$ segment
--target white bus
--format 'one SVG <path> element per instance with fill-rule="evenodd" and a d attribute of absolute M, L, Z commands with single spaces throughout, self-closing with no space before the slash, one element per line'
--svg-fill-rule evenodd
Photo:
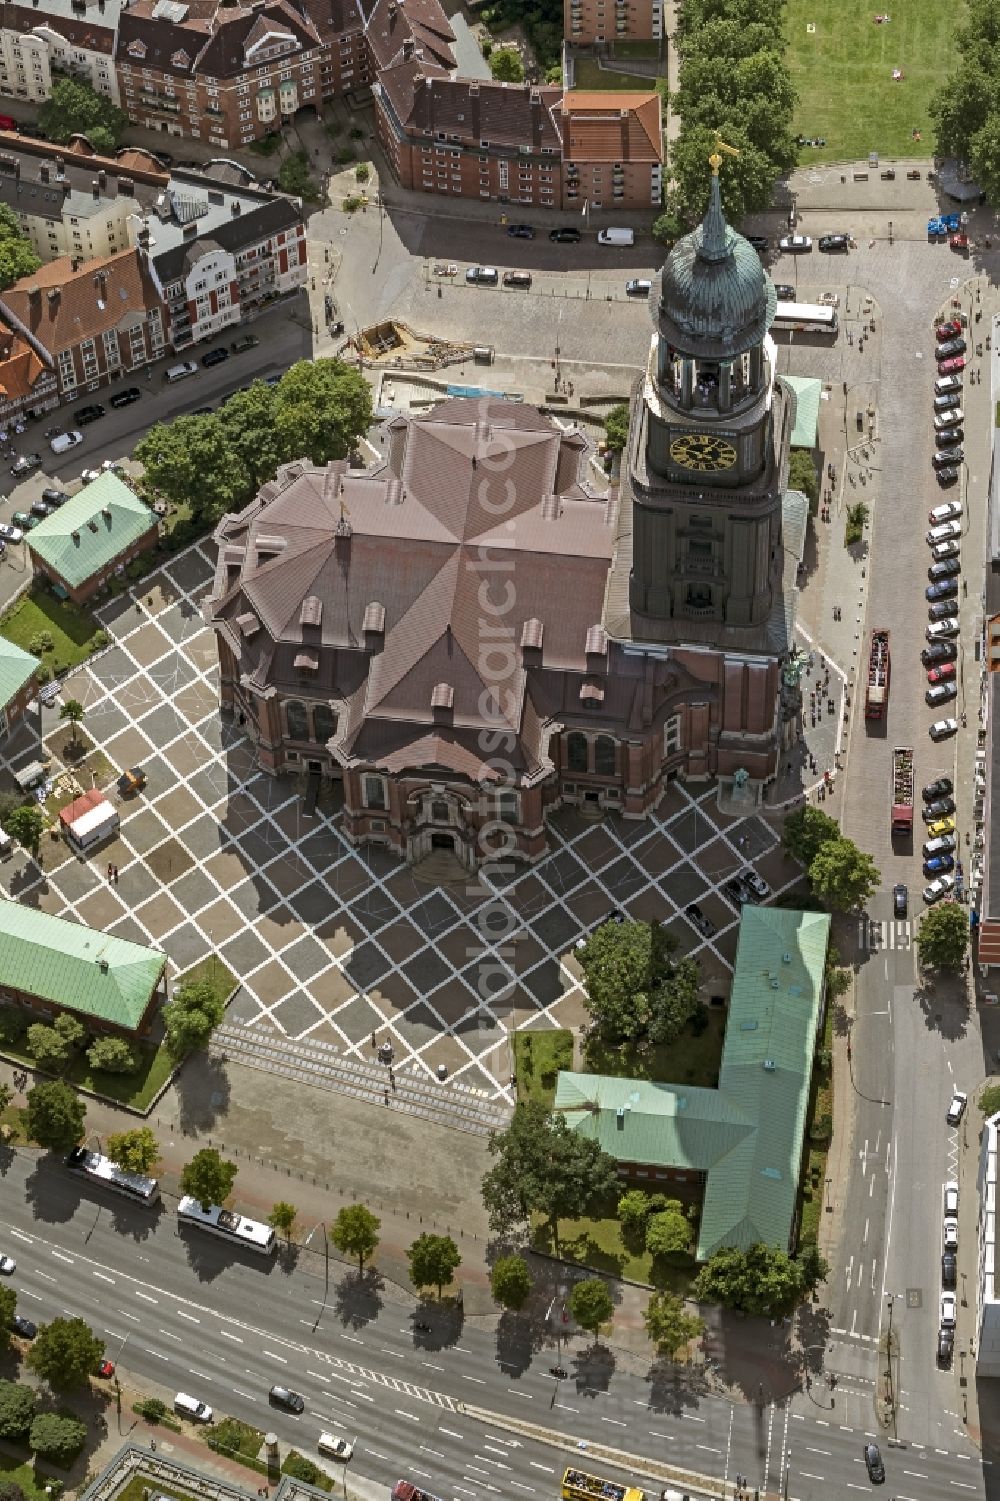
<path fill-rule="evenodd" d="M 156 1179 L 128 1172 L 120 1168 L 107 1157 L 78 1146 L 70 1152 L 67 1158 L 67 1166 L 91 1182 L 139 1203 L 151 1206 L 158 1202 L 160 1197 L 159 1185 Z"/>
<path fill-rule="evenodd" d="M 206 1211 L 197 1200 L 190 1196 L 183 1196 L 178 1203 L 178 1220 L 181 1228 L 195 1227 L 259 1254 L 270 1255 L 276 1251 L 277 1242 L 274 1228 L 264 1223 L 258 1222 L 216 1205 L 211 1205 Z"/>
<path fill-rule="evenodd" d="M 837 308 L 827 305 L 798 303 L 794 302 L 778 302 L 772 329 L 774 333 L 787 332 L 800 332 L 836 336 L 839 324 Z"/>

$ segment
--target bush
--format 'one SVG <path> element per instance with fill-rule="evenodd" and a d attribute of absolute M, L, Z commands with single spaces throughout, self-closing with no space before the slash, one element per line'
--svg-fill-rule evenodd
<path fill-rule="evenodd" d="M 16 1442 L 22 1441 L 27 1437 L 35 1415 L 35 1394 L 29 1386 L 6 1381 L 0 1381 L 0 1439 Z"/>
<path fill-rule="evenodd" d="M 315 1463 L 293 1450 L 287 1456 L 282 1467 L 284 1473 L 304 1482 L 315 1485 L 323 1473 Z"/>
<path fill-rule="evenodd" d="M 49 1412 L 40 1414 L 33 1420 L 29 1435 L 29 1445 L 33 1452 L 56 1463 L 65 1468 L 69 1466 L 81 1451 L 86 1441 L 87 1431 L 85 1424 L 74 1417 L 65 1417 Z"/>
<path fill-rule="evenodd" d="M 35 633 L 29 641 L 29 650 L 33 655 L 40 656 L 46 652 L 53 650 L 54 642 L 51 633 L 47 630 L 42 630 Z"/>
<path fill-rule="evenodd" d="M 365 163 L 359 163 L 355 168 L 355 178 L 360 183 L 364 183 L 369 180 L 371 170 L 369 164 Z"/>
<path fill-rule="evenodd" d="M 493 40 L 484 37 L 481 42 L 481 50 L 483 58 L 488 60 L 492 53 L 494 45 Z"/>
<path fill-rule="evenodd" d="M 848 507 L 845 531 L 845 545 L 850 546 L 863 541 L 864 530 L 869 518 L 869 508 L 864 501 L 859 501 Z"/>
<path fill-rule="evenodd" d="M 134 1404 L 134 1411 L 151 1423 L 159 1423 L 166 1415 L 168 1410 L 165 1401 L 156 1397 L 148 1397 Z"/>
<path fill-rule="evenodd" d="M 364 206 L 362 197 L 356 195 L 348 195 L 342 201 L 342 212 L 349 214 L 354 214 Z"/>
<path fill-rule="evenodd" d="M 357 126 L 353 126 L 349 131 L 349 135 L 351 139 L 359 140 L 364 138 L 365 134 L 364 130 Z"/>
<path fill-rule="evenodd" d="M 342 166 L 352 162 L 355 158 L 354 148 L 349 145 L 345 145 L 339 148 L 335 154 L 335 161 Z"/>
<path fill-rule="evenodd" d="M 821 1113 L 815 1118 L 809 1132 L 810 1140 L 820 1143 L 828 1142 L 832 1133 L 832 1119 L 829 1113 Z"/>
<path fill-rule="evenodd" d="M 36 669 L 35 676 L 39 684 L 43 684 L 49 682 L 52 675 L 48 666 L 41 662 Z"/>
<path fill-rule="evenodd" d="M 98 1039 L 87 1051 L 87 1061 L 93 1069 L 116 1074 L 130 1074 L 138 1072 L 142 1062 L 135 1049 L 125 1039 L 113 1036 L 106 1036 Z"/>

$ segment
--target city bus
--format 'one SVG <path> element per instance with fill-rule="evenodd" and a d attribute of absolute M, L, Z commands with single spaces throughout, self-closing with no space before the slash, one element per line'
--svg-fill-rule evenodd
<path fill-rule="evenodd" d="M 787 302 L 778 302 L 772 328 L 774 333 L 789 332 L 809 333 L 833 337 L 837 334 L 839 323 L 837 309 L 828 305 Z"/>
<path fill-rule="evenodd" d="M 120 1168 L 107 1157 L 78 1146 L 70 1152 L 66 1160 L 67 1167 L 92 1183 L 144 1205 L 152 1206 L 160 1200 L 159 1183 L 153 1178 L 128 1172 Z"/>
<path fill-rule="evenodd" d="M 277 1241 L 274 1229 L 265 1223 L 255 1221 L 217 1205 L 212 1205 L 206 1210 L 192 1196 L 183 1196 L 178 1203 L 177 1211 L 180 1228 L 195 1227 L 261 1255 L 270 1255 L 276 1253 Z"/>
<path fill-rule="evenodd" d="M 646 1501 L 646 1494 L 637 1487 L 626 1486 L 597 1477 L 574 1468 L 567 1468 L 563 1475 L 561 1493 L 565 1501 Z"/>

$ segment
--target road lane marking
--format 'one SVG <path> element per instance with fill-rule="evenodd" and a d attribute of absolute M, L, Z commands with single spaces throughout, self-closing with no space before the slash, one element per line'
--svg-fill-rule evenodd
<path fill-rule="evenodd" d="M 68 1264 L 73 1265 L 75 1259 L 55 1249 L 51 1249 L 51 1255 L 56 1259 L 58 1259 Z"/>
<path fill-rule="evenodd" d="M 157 1332 L 163 1336 L 178 1342 L 183 1342 L 182 1337 L 175 1333 L 162 1329 Z"/>
<path fill-rule="evenodd" d="M 439 1371 L 444 1371 L 444 1367 L 428 1361 L 422 1361 L 421 1364 L 426 1367 L 432 1369 Z"/>
<path fill-rule="evenodd" d="M 36 1271 L 37 1276 L 52 1283 L 56 1283 L 57 1279 L 53 1276 L 40 1270 Z"/>
<path fill-rule="evenodd" d="M 416 1423 L 420 1423 L 421 1419 L 418 1416 L 401 1409 L 395 1409 L 396 1414 Z"/>
<path fill-rule="evenodd" d="M 196 1324 L 200 1324 L 201 1320 L 195 1316 L 179 1308 L 175 1310 L 178 1316 Z"/>
<path fill-rule="evenodd" d="M 507 1388 L 508 1393 L 519 1396 L 521 1398 L 527 1400 L 533 1400 L 533 1394 L 521 1391 L 511 1388 Z"/>
<path fill-rule="evenodd" d="M 526 1491 L 530 1494 L 536 1494 L 535 1489 L 516 1481 L 511 1480 L 507 1483 L 513 1488 L 517 1488 Z"/>
<path fill-rule="evenodd" d="M 171 1358 L 162 1353 L 147 1347 L 147 1353 L 166 1362 Z"/>
<path fill-rule="evenodd" d="M 464 1436 L 457 1432 L 442 1427 L 439 1431 L 449 1436 L 459 1440 L 463 1440 Z"/>
<path fill-rule="evenodd" d="M 601 1420 L 607 1423 L 622 1427 L 627 1426 L 627 1423 L 622 1420 L 618 1420 L 607 1416 L 602 1416 Z"/>
<path fill-rule="evenodd" d="M 819 1475 L 811 1472 L 803 1472 L 799 1472 L 801 1478 L 810 1478 L 821 1482 L 825 1482 L 825 1477 Z"/>
<path fill-rule="evenodd" d="M 446 1457 L 442 1452 L 434 1450 L 425 1445 L 419 1445 L 419 1450 L 422 1452 L 431 1454 L 438 1458 L 445 1459 Z"/>
<path fill-rule="evenodd" d="M 683 1411 L 678 1415 L 683 1418 L 701 1423 L 706 1423 L 706 1418 L 698 1416 L 685 1411 Z"/>
<path fill-rule="evenodd" d="M 707 1452 L 712 1452 L 718 1454 L 722 1452 L 719 1447 L 702 1444 L 697 1444 L 696 1446 L 699 1450 L 703 1450 Z"/>
<path fill-rule="evenodd" d="M 529 1461 L 530 1467 L 538 1469 L 546 1473 L 551 1474 L 556 1473 L 554 1468 L 535 1461 Z"/>
<path fill-rule="evenodd" d="M 352 1335 L 345 1332 L 341 1332 L 341 1338 L 345 1339 L 345 1340 L 363 1345 L 364 1341 L 360 1338 Z"/>
<path fill-rule="evenodd" d="M 221 1336 L 229 1339 L 234 1342 L 243 1343 L 243 1339 L 227 1330 L 223 1329 L 219 1331 Z"/>
<path fill-rule="evenodd" d="M 95 1277 L 112 1285 L 116 1285 L 116 1279 L 96 1270 L 91 1274 Z"/>
<path fill-rule="evenodd" d="M 331 1377 L 307 1369 L 307 1375 L 320 1380 L 326 1383 L 329 1383 Z"/>
<path fill-rule="evenodd" d="M 570 1411 L 576 1413 L 580 1410 L 567 1404 L 557 1403 L 554 1405 L 562 1410 Z"/>
<path fill-rule="evenodd" d="M 404 1360 L 408 1359 L 407 1353 L 393 1350 L 386 1347 L 381 1347 L 382 1353 L 387 1354 L 399 1359 Z"/>
<path fill-rule="evenodd" d="M 370 1448 L 366 1448 L 364 1452 L 367 1452 L 380 1459 L 390 1464 L 391 1462 L 388 1457 L 378 1451 L 371 1450 Z"/>
<path fill-rule="evenodd" d="M 832 1451 L 816 1448 L 809 1446 L 805 1446 L 807 1451 L 830 1457 Z"/>
<path fill-rule="evenodd" d="M 265 1348 L 262 1353 L 268 1358 L 279 1361 L 280 1363 L 287 1364 L 288 1362 L 287 1358 L 279 1355 Z"/>
<path fill-rule="evenodd" d="M 24 1243 L 29 1245 L 32 1244 L 32 1238 L 28 1235 L 17 1229 L 11 1228 L 8 1232 L 9 1235 L 20 1240 Z"/>
<path fill-rule="evenodd" d="M 959 1488 L 972 1489 L 974 1490 L 978 1488 L 975 1485 L 963 1482 L 953 1480 L 949 1480 L 949 1484 Z"/>
<path fill-rule="evenodd" d="M 484 1443 L 483 1446 L 488 1452 L 502 1455 L 505 1458 L 509 1457 L 509 1450 L 495 1447 Z"/>
<path fill-rule="evenodd" d="M 199 1371 L 192 1368 L 188 1368 L 188 1373 L 193 1374 L 198 1378 L 207 1382 L 211 1382 L 213 1378 Z"/>
<path fill-rule="evenodd" d="M 676 1435 L 661 1432 L 653 1430 L 650 1430 L 651 1435 L 672 1441 L 676 1441 Z"/>
<path fill-rule="evenodd" d="M 235 1394 L 245 1399 L 254 1402 L 258 1401 L 256 1397 L 237 1388 L 232 1388 Z"/>
<path fill-rule="evenodd" d="M 160 1301 L 156 1298 L 139 1290 L 134 1290 L 136 1297 L 155 1305 Z"/>
<path fill-rule="evenodd" d="M 39 1301 L 43 1301 L 41 1295 L 24 1288 L 18 1288 L 18 1296 L 27 1296 Z"/>
<path fill-rule="evenodd" d="M 487 1384 L 483 1378 L 477 1378 L 463 1373 L 463 1379 L 474 1382 L 478 1384 Z"/>

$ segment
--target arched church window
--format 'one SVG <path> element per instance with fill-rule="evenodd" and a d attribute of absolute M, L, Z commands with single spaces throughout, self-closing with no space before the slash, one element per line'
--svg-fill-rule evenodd
<path fill-rule="evenodd" d="M 607 776 L 614 775 L 616 768 L 616 743 L 610 736 L 599 736 L 595 742 L 595 771 L 598 775 Z"/>
<path fill-rule="evenodd" d="M 587 737 L 579 732 L 571 732 L 567 738 L 567 766 L 569 770 L 576 772 L 584 772 L 588 770 L 588 748 Z"/>
<path fill-rule="evenodd" d="M 332 709 L 326 704 L 319 704 L 314 707 L 313 714 L 314 718 L 315 736 L 316 742 L 325 743 L 334 735 L 336 727 L 336 716 Z"/>
<path fill-rule="evenodd" d="M 289 737 L 296 740 L 309 740 L 308 717 L 306 707 L 302 702 L 293 700 L 286 703 L 286 720 Z"/>

